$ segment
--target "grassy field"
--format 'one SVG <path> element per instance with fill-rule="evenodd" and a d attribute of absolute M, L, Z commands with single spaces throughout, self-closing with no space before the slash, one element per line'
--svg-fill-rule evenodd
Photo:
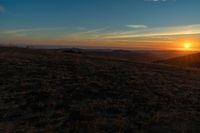
<path fill-rule="evenodd" d="M 54 50 L 37 50 L 14 48 L 0 48 L 0 132 L 31 132 L 85 132 L 116 133 L 114 132 L 153 133 L 200 133 L 200 70 L 195 70 L 148 63 L 139 63 L 107 58 L 61 52 Z"/>

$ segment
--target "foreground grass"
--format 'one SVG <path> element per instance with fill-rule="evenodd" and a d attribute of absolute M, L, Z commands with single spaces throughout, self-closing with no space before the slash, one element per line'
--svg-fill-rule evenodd
<path fill-rule="evenodd" d="M 181 69 L 153 64 L 147 64 L 127 62 L 118 60 L 114 60 L 103 58 L 90 57 L 81 55 L 61 53 L 62 52 L 51 50 L 34 50 L 10 48 L 12 49 L 2 48 L 0 50 L 0 132 L 133 132 L 172 133 L 196 133 L 200 132 L 200 72 L 191 70 Z"/>

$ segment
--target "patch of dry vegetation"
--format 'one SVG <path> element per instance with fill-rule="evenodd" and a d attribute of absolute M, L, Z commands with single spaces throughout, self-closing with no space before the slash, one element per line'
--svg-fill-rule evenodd
<path fill-rule="evenodd" d="M 181 132 L 184 133 L 200 133 L 200 71 L 187 70 L 164 66 L 160 66 L 155 64 L 135 63 L 124 61 L 92 57 L 68 53 L 62 53 L 58 51 L 50 50 L 37 50 L 8 48 L 0 48 L 0 132 L 93 132 L 132 132 L 173 133 Z"/>

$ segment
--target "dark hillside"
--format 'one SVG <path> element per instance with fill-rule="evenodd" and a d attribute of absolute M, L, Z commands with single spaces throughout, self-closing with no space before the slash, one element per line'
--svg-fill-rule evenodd
<path fill-rule="evenodd" d="M 150 133 L 200 133 L 200 71 L 181 69 L 154 64 L 138 63 L 133 63 L 125 61 L 102 58 L 94 56 L 90 57 L 83 55 L 50 50 L 36 50 L 11 48 L 13 49 L 0 48 L 0 132 L 80 132 L 127 132 Z"/>

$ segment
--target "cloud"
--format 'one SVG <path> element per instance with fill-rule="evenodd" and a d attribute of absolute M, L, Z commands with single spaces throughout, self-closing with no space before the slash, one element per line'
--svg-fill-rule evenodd
<path fill-rule="evenodd" d="M 200 39 L 199 34 L 200 36 L 200 24 L 195 24 L 191 25 L 174 26 L 158 27 L 148 27 L 144 25 L 129 25 L 125 27 L 130 27 L 130 29 L 128 29 L 123 26 L 122 27 L 118 29 L 112 28 L 106 28 L 88 29 L 84 28 L 72 30 L 73 31 L 66 30 L 64 30 L 69 28 L 59 27 L 54 27 L 27 29 L 21 29 L 9 30 L 1 31 L 0 34 L 1 37 L 9 41 L 9 38 L 15 37 L 28 38 L 28 37 L 33 39 L 33 40 L 38 37 L 39 39 L 42 38 L 41 35 L 45 35 L 43 39 L 47 38 L 51 40 L 53 40 L 64 43 L 65 42 L 71 42 L 73 43 L 71 44 L 84 42 L 85 43 L 96 43 L 101 42 L 105 43 L 105 45 L 110 42 L 115 43 L 120 43 L 139 42 L 149 42 L 147 41 L 156 42 L 170 42 L 178 39 L 185 38 Z M 53 33 L 54 37 L 50 38 L 51 36 L 52 35 L 48 33 Z M 56 36 L 54 36 L 54 31 L 56 31 Z M 7 37 L 7 39 L 4 38 Z"/>
<path fill-rule="evenodd" d="M 0 13 L 6 12 L 5 11 L 5 10 L 4 6 L 0 4 Z"/>
<path fill-rule="evenodd" d="M 193 25 L 187 25 L 179 26 L 161 27 L 157 27 L 145 29 L 140 29 L 136 31 L 136 30 L 120 32 L 116 33 L 105 34 L 102 36 L 100 37 L 107 39 L 125 39 L 147 38 L 151 38 L 160 37 L 162 38 L 168 36 L 174 36 L 195 35 L 199 35 L 200 33 L 200 24 L 197 24 Z"/>
<path fill-rule="evenodd" d="M 50 28 L 40 28 L 26 29 L 22 29 L 8 30 L 3 31 L 0 33 L 7 34 L 18 34 L 30 32 L 34 32 L 47 31 L 52 31 L 66 29 L 65 27 L 57 27 L 53 28 L 49 27 Z"/>
<path fill-rule="evenodd" d="M 148 28 L 148 26 L 144 25 L 126 25 L 126 27 L 138 29 L 139 28 Z"/>
<path fill-rule="evenodd" d="M 82 30 L 78 32 L 70 33 L 66 34 L 60 38 L 65 39 L 70 39 L 68 38 L 73 39 L 77 39 L 75 40 L 79 39 L 83 39 L 81 38 L 88 39 L 93 39 L 97 37 L 97 35 L 102 34 L 104 34 L 103 30 L 104 31 L 107 29 L 105 28 L 97 28 L 99 29 L 94 29 L 86 30 L 82 31 Z"/>
<path fill-rule="evenodd" d="M 99 28 L 101 29 L 94 29 L 82 32 L 78 33 L 81 34 L 88 34 L 97 33 L 105 29 L 103 28 Z"/>

